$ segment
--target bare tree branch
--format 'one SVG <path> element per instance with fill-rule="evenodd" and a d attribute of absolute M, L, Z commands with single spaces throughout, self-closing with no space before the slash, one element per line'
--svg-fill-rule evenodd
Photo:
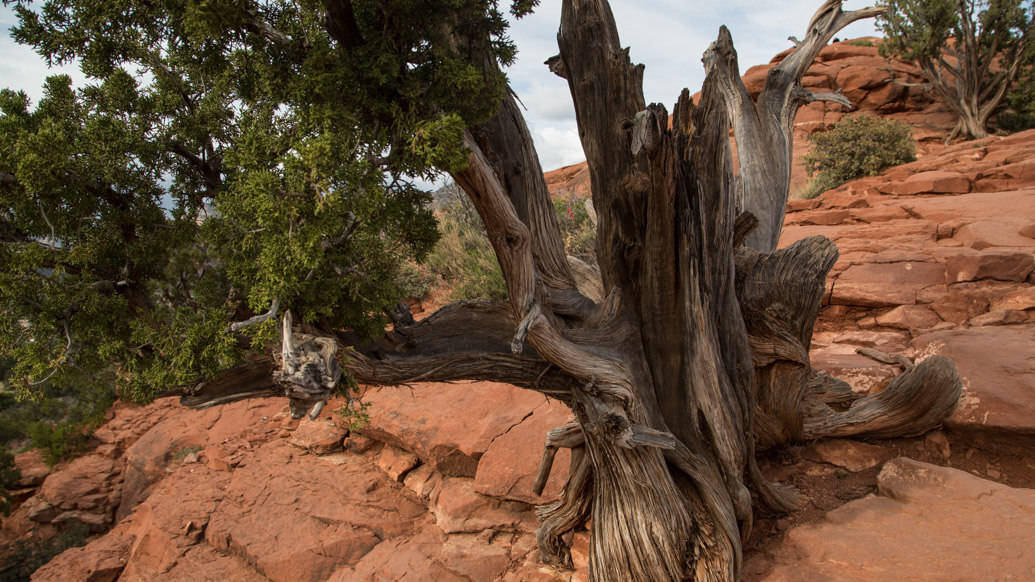
<path fill-rule="evenodd" d="M 274 298 L 270 308 L 266 313 L 254 316 L 244 321 L 234 323 L 229 326 L 229 331 L 236 332 L 246 328 L 263 322 L 276 317 L 279 307 L 279 298 Z"/>

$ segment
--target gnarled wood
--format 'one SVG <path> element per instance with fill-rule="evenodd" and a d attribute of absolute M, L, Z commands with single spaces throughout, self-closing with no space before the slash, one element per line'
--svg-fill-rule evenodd
<path fill-rule="evenodd" d="M 814 94 L 801 85 L 801 80 L 820 52 L 837 32 L 855 21 L 876 16 L 884 11 L 882 6 L 844 12 L 841 0 L 826 0 L 813 16 L 806 31 L 806 35 L 780 63 L 770 69 L 762 93 L 753 101 L 739 77 L 737 59 L 728 30 L 724 26 L 720 34 L 721 52 L 711 65 L 729 69 L 722 87 L 729 104 L 740 167 L 738 189 L 742 209 L 755 215 L 760 225 L 748 238 L 748 246 L 767 253 L 776 249 L 783 223 L 790 179 L 793 142 L 793 124 L 796 113 L 801 106 L 815 100 L 831 101 L 850 106 L 850 101 L 836 93 Z"/>
<path fill-rule="evenodd" d="M 828 1 L 814 17 L 804 41 L 773 71 L 757 104 L 750 101 L 740 80 L 730 34 L 724 27 L 704 56 L 707 77 L 697 107 L 683 91 L 670 118 L 664 106 L 643 102 L 641 65 L 633 64 L 619 42 L 615 21 L 606 0 L 564 0 L 558 41 L 561 54 L 550 61 L 550 68 L 568 80 L 590 171 L 601 287 L 592 299 L 580 292 L 564 254 L 543 178 L 527 129 L 511 95 L 492 120 L 465 133 L 469 165 L 452 176 L 470 197 L 487 230 L 510 294 L 507 303 L 467 303 L 447 307 L 422 322 L 398 321 L 397 328 L 378 341 L 358 347 L 342 359 L 347 370 L 360 382 L 383 384 L 468 378 L 506 381 L 563 399 L 575 413 L 575 424 L 550 432 L 534 487 L 540 491 L 548 476 L 557 446 L 573 446 L 570 475 L 558 502 L 539 508 L 537 539 L 543 560 L 562 567 L 572 566 L 564 535 L 592 521 L 589 562 L 591 581 L 734 581 L 740 577 L 743 538 L 753 523 L 750 485 L 765 503 L 785 511 L 801 501 L 795 491 L 765 482 L 754 459 L 756 445 L 769 446 L 829 434 L 895 435 L 936 426 L 958 396 L 959 380 L 949 364 L 933 358 L 909 370 L 881 394 L 857 398 L 847 386 L 810 369 L 808 349 L 827 274 L 838 254 L 831 241 L 815 237 L 774 253 L 789 180 L 791 121 L 799 104 L 819 97 L 802 90 L 798 81 L 821 46 L 847 22 L 874 14 L 874 9 L 843 13 L 838 1 Z M 290 323 L 284 336 L 284 373 L 319 391 L 335 373 L 324 343 L 290 333 Z M 347 3 L 331 2 L 341 38 L 348 39 Z M 741 161 L 739 181 L 734 178 L 729 136 L 732 119 Z"/>

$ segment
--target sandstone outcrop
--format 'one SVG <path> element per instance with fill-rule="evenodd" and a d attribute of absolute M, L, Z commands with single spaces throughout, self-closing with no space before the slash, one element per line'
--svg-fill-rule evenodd
<path fill-rule="evenodd" d="M 1035 490 L 1011 488 L 955 469 L 899 458 L 885 463 L 878 478 L 878 492 L 829 512 L 821 522 L 792 528 L 783 541 L 770 551 L 747 559 L 744 582 L 812 582 L 823 580 L 862 582 L 897 580 L 922 580 L 932 582 L 954 582 L 966 580 L 1026 580 L 1035 570 L 1035 556 L 1030 547 L 1030 533 L 1035 530 Z M 981 539 L 980 548 L 971 545 Z"/>

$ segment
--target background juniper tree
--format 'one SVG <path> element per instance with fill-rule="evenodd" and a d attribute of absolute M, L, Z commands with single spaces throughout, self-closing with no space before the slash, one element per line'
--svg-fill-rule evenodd
<path fill-rule="evenodd" d="M 957 114 L 958 122 L 949 139 L 961 134 L 969 138 L 986 137 L 989 121 L 1000 108 L 1013 83 L 1032 66 L 1031 44 L 1035 39 L 1035 3 L 1030 0 L 889 0 L 879 3 L 888 9 L 878 19 L 878 24 L 886 38 L 880 44 L 880 53 L 916 63 L 937 97 Z"/>

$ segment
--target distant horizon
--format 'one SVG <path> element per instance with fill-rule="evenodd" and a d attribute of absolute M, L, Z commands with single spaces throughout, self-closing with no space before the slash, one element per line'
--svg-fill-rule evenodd
<path fill-rule="evenodd" d="M 632 61 L 645 64 L 644 89 L 646 102 L 659 102 L 670 108 L 684 87 L 693 93 L 699 90 L 704 78 L 701 55 L 716 37 L 720 25 L 724 24 L 730 29 L 738 55 L 742 75 L 749 67 L 769 63 L 772 57 L 791 46 L 788 36 L 802 37 L 814 11 L 822 4 L 822 0 L 788 0 L 779 4 L 761 5 L 749 0 L 707 0 L 690 7 L 676 0 L 611 1 L 623 46 L 629 46 Z M 556 38 L 560 15 L 560 2 L 542 2 L 533 14 L 512 22 L 509 35 L 515 42 L 519 51 L 516 63 L 506 71 L 512 87 L 525 107 L 523 112 L 534 140 L 544 173 L 585 161 L 566 81 L 549 72 L 543 62 L 557 53 Z M 34 104 L 39 102 L 45 77 L 55 74 L 68 74 L 76 85 L 84 85 L 87 79 L 73 64 L 48 69 L 44 60 L 30 48 L 16 44 L 10 37 L 9 28 L 17 22 L 11 5 L 0 8 L 0 76 L 2 87 L 25 91 Z M 837 37 L 845 40 L 865 36 L 879 36 L 871 19 L 857 22 L 838 33 Z M 872 4 L 858 1 L 846 1 L 844 10 L 855 10 Z"/>

